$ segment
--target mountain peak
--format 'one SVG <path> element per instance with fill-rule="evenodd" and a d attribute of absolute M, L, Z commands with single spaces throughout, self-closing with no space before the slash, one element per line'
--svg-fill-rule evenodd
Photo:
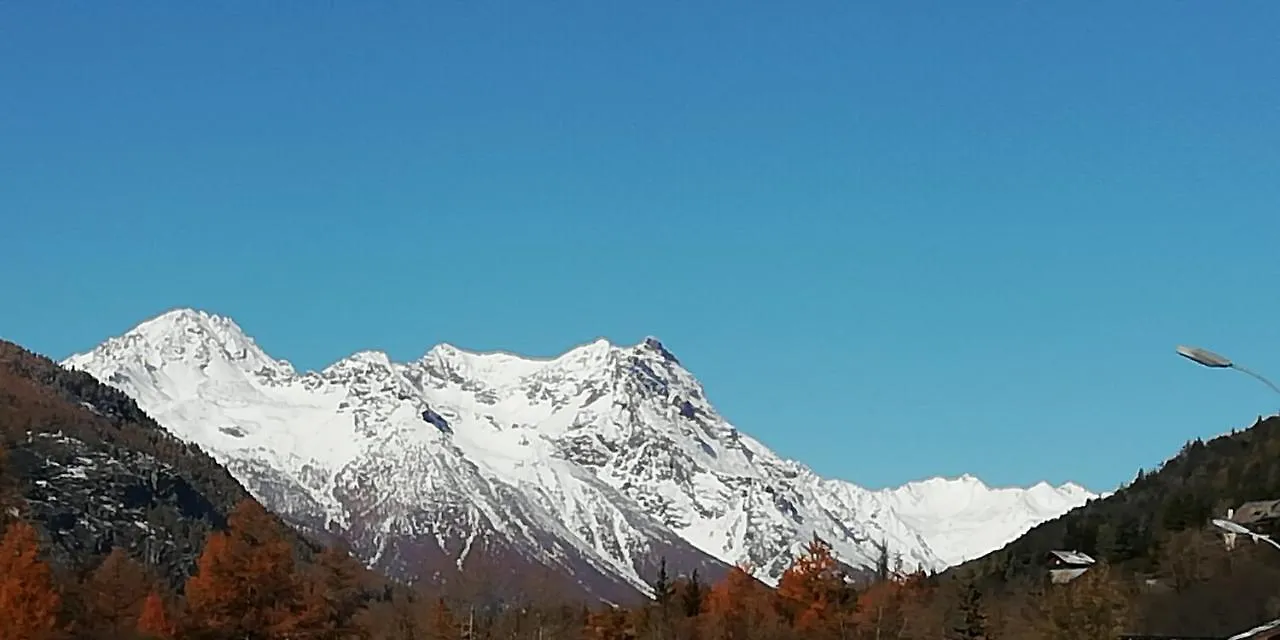
<path fill-rule="evenodd" d="M 396 363 L 381 351 L 357 351 L 315 375 L 298 375 L 265 355 L 231 319 L 195 309 L 174 309 L 68 362 L 122 389 L 175 434 L 210 451 L 260 497 L 295 520 L 326 529 L 330 523 L 359 540 L 363 559 L 399 568 L 421 550 L 397 544 L 479 534 L 542 558 L 548 543 L 570 550 L 602 575 L 642 589 L 654 553 L 678 554 L 721 563 L 752 562 L 762 580 L 776 580 L 793 554 L 815 533 L 837 531 L 829 542 L 853 566 L 873 565 L 877 552 L 867 540 L 884 540 L 912 566 L 936 568 L 993 549 L 1040 521 L 1059 514 L 1086 497 L 1046 493 L 1026 502 L 1016 490 L 992 490 L 971 474 L 927 480 L 875 493 L 842 481 L 824 481 L 801 463 L 788 463 L 719 415 L 699 382 L 655 335 L 624 346 L 601 337 L 549 357 L 531 357 L 503 351 L 474 352 L 441 342 L 414 363 Z M 404 538 L 362 539 L 361 530 L 403 531 Z M 441 544 L 440 552 L 453 556 L 469 544 Z M 993 523 L 992 512 L 1011 515 Z"/>
<path fill-rule="evenodd" d="M 356 352 L 329 366 L 326 370 L 347 367 L 361 367 L 376 366 L 386 368 L 390 368 L 393 364 L 387 353 L 379 350 L 362 350 Z"/>
<path fill-rule="evenodd" d="M 244 332 L 235 321 L 229 317 L 199 309 L 191 308 L 174 308 L 142 322 L 129 333 L 139 333 L 147 335 L 161 334 L 172 331 L 190 328 L 201 328 L 213 331 L 226 332 L 233 332 L 243 336 Z"/>
<path fill-rule="evenodd" d="M 237 323 L 229 317 L 191 308 L 176 308 L 144 321 L 120 337 L 126 340 L 143 341 L 156 345 L 174 342 L 209 342 L 224 347 L 242 348 L 253 343 Z"/>
<path fill-rule="evenodd" d="M 649 349 L 657 353 L 665 359 L 674 363 L 679 363 L 678 358 L 670 351 L 666 347 L 656 336 L 647 336 L 642 342 L 640 347 Z"/>
<path fill-rule="evenodd" d="M 235 321 L 228 317 L 193 308 L 175 308 L 144 321 L 121 336 L 111 338 L 88 353 L 75 354 L 66 359 L 66 364 L 78 368 L 89 368 L 89 362 L 96 360 L 111 362 L 117 367 L 128 361 L 143 363 L 153 367 L 175 361 L 189 361 L 207 365 L 216 360 L 222 360 L 246 371 L 259 371 L 265 369 L 276 371 L 292 371 L 292 367 L 286 362 L 275 361 L 266 355 Z"/>

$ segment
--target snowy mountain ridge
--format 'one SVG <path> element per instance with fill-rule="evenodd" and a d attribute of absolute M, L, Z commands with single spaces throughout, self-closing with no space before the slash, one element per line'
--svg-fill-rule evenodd
<path fill-rule="evenodd" d="M 413 362 L 397 363 L 381 352 L 361 351 L 318 371 L 298 372 L 289 362 L 270 357 L 230 318 L 186 308 L 165 313 L 64 362 L 122 390 L 169 431 L 209 452 L 266 505 L 301 526 L 327 530 L 346 538 L 366 561 L 395 575 L 420 575 L 423 554 L 436 554 L 458 563 L 479 543 L 591 580 L 593 575 L 644 592 L 657 554 L 691 563 L 749 563 L 760 578 L 773 584 L 798 550 L 814 533 L 829 541 L 840 558 L 855 566 L 872 566 L 881 541 L 909 567 L 940 569 L 997 549 L 1033 527 L 1097 496 L 1075 484 L 994 490 L 973 477 L 935 478 L 878 491 L 818 476 L 800 462 L 782 459 L 719 415 L 694 376 L 654 337 L 625 348 L 599 339 L 554 358 L 532 359 L 505 353 L 471 353 L 443 343 Z"/>

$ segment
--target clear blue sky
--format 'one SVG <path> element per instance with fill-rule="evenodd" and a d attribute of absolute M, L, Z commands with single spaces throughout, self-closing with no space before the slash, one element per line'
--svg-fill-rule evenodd
<path fill-rule="evenodd" d="M 1075 481 L 1104 490 L 1173 454 L 1189 437 L 1212 436 L 1277 409 L 1280 397 L 1241 375 L 1195 367 L 1172 353 L 1177 342 L 1200 343 L 1280 377 L 1280 3 L 1259 2 L 967 3 L 564 2 L 205 3 L 0 2 L 0 273 L 5 274 L 0 336 L 60 358 L 174 306 L 195 306 L 235 317 L 271 353 L 312 369 L 366 347 L 413 359 L 437 342 L 547 356 L 601 335 L 626 344 L 655 333 L 703 380 L 721 412 L 777 450 L 827 473 L 877 488 L 931 475 L 973 472 L 992 484 Z"/>

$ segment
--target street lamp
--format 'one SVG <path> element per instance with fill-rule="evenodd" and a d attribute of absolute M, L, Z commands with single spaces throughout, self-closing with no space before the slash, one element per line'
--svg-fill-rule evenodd
<path fill-rule="evenodd" d="M 1214 519 L 1210 521 L 1214 526 L 1228 533 L 1247 536 L 1253 539 L 1255 543 L 1261 540 L 1265 541 L 1280 550 L 1280 543 L 1277 542 L 1268 535 L 1257 533 L 1232 520 L 1224 519 Z"/>
<path fill-rule="evenodd" d="M 1260 381 L 1280 395 L 1280 387 L 1259 374 L 1234 363 L 1225 357 L 1205 349 L 1190 346 L 1180 345 L 1175 348 L 1178 354 L 1206 367 L 1215 368 L 1231 368 L 1246 374 Z"/>

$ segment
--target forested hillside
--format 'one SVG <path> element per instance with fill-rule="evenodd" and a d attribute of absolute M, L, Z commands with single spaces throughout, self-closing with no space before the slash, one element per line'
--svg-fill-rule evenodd
<path fill-rule="evenodd" d="M 50 539 L 55 565 L 74 571 L 90 567 L 118 547 L 154 567 L 172 584 L 179 584 L 192 570 L 201 545 L 210 532 L 225 525 L 227 515 L 236 504 L 251 499 L 242 486 L 200 449 L 177 440 L 143 413 L 129 398 L 86 374 L 67 370 L 14 344 L 0 341 L 0 449 L 6 452 L 0 480 L 21 498 L 22 515 Z M 301 559 L 309 558 L 319 547 L 295 535 L 290 542 Z"/>
<path fill-rule="evenodd" d="M 963 580 L 974 576 L 989 592 L 1016 599 L 1035 590 L 1046 574 L 1048 553 L 1053 550 L 1081 550 L 1105 564 L 1129 593 L 1131 625 L 1149 633 L 1226 633 L 1250 627 L 1265 618 L 1280 615 L 1280 601 L 1273 586 L 1280 583 L 1280 549 L 1244 541 L 1231 553 L 1209 521 L 1248 501 L 1280 498 L 1280 418 L 1270 417 L 1245 430 L 1205 441 L 1193 440 L 1155 472 L 1139 472 L 1134 480 L 1111 496 L 1097 500 L 1037 527 L 999 551 L 946 572 L 943 577 Z M 1273 532 L 1274 523 L 1263 522 L 1251 527 L 1261 532 Z"/>

